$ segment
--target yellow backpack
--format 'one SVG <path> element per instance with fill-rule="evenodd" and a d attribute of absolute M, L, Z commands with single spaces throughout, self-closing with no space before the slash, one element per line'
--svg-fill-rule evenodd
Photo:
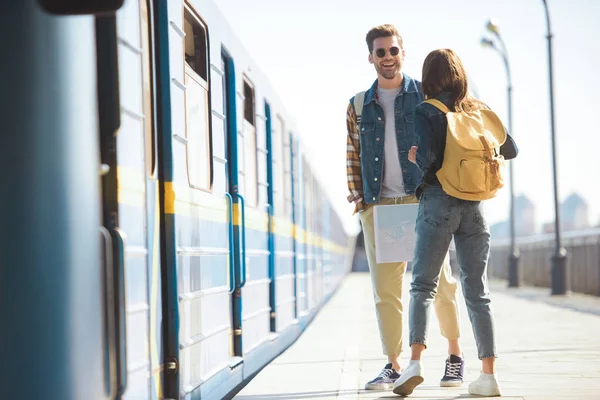
<path fill-rule="evenodd" d="M 451 112 L 441 101 L 434 99 L 424 101 L 434 106 L 447 115 L 448 126 L 446 136 L 446 144 L 443 163 L 441 168 L 436 174 L 445 192 L 454 197 L 465 200 L 476 201 L 486 200 L 495 197 L 497 193 L 504 185 L 504 158 L 500 153 L 500 147 L 506 141 L 507 135 L 503 125 L 498 116 L 492 110 L 484 109 L 471 112 Z"/>

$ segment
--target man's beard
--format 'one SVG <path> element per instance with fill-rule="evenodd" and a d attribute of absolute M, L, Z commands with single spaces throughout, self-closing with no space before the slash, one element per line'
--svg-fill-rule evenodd
<path fill-rule="evenodd" d="M 400 65 L 396 65 L 394 69 L 395 70 L 390 70 L 386 71 L 380 66 L 376 66 L 376 70 L 378 73 L 380 75 L 386 79 L 392 80 L 393 79 L 398 75 L 400 69 Z"/>

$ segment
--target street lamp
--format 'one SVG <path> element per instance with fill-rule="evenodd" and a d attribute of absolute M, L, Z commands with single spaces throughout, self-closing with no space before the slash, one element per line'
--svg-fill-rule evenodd
<path fill-rule="evenodd" d="M 551 134 L 552 155 L 553 163 L 554 197 L 555 215 L 555 251 L 551 258 L 551 294 L 558 295 L 566 294 L 567 288 L 567 252 L 562 246 L 561 239 L 558 190 L 557 167 L 557 157 L 555 137 L 554 107 L 553 88 L 552 46 L 552 37 L 548 7 L 546 0 L 542 0 L 544 6 L 547 24 L 548 56 L 549 80 L 550 104 Z"/>
<path fill-rule="evenodd" d="M 520 255 L 516 245 L 515 230 L 515 218 L 513 168 L 513 160 L 509 164 L 509 181 L 510 203 L 510 253 L 508 259 L 508 287 L 517 287 L 520 285 L 519 262 Z M 500 34 L 498 25 L 494 20 L 490 20 L 486 26 L 487 30 L 497 38 L 501 47 L 498 47 L 493 40 L 483 37 L 480 44 L 484 47 L 490 47 L 498 52 L 502 57 L 505 65 L 507 78 L 508 121 L 508 131 L 513 135 L 512 124 L 512 83 L 508 57 L 505 45 Z"/>

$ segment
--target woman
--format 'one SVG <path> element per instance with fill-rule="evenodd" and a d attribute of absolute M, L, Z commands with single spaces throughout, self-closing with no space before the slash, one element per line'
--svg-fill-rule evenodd
<path fill-rule="evenodd" d="M 482 362 L 482 372 L 479 378 L 469 386 L 469 393 L 486 396 L 500 396 L 500 388 L 495 375 L 495 360 L 497 356 L 494 337 L 493 319 L 487 281 L 487 267 L 490 243 L 489 229 L 484 216 L 481 202 L 462 199 L 448 194 L 443 189 L 437 174 L 443 165 L 448 121 L 446 114 L 434 105 L 425 102 L 418 105 L 415 111 L 415 131 L 419 138 L 419 148 L 413 147 L 408 158 L 417 164 L 424 174 L 416 192 L 420 202 L 416 225 L 417 241 L 414 258 L 409 320 L 411 355 L 410 364 L 395 383 L 394 393 L 408 396 L 423 380 L 423 369 L 421 365 L 421 354 L 426 347 L 426 337 L 429 321 L 429 308 L 434 299 L 442 264 L 452 238 L 454 237 L 463 291 L 477 345 L 479 358 Z M 440 107 L 459 114 L 488 109 L 486 105 L 468 95 L 467 77 L 461 61 L 452 50 L 442 49 L 431 52 L 424 62 L 422 74 L 422 88 L 426 99 L 436 99 L 443 103 Z M 500 148 L 500 154 L 506 159 L 516 158 L 517 148 L 511 137 L 506 134 L 506 140 Z M 503 127 L 497 118 L 501 132 Z"/>

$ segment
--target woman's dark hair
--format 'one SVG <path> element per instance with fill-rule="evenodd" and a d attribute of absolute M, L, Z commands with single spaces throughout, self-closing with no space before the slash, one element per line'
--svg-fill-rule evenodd
<path fill-rule="evenodd" d="M 484 104 L 472 97 L 468 92 L 468 82 L 465 70 L 460 59 L 452 49 L 438 49 L 429 53 L 424 62 L 422 73 L 422 89 L 426 99 L 435 97 L 444 92 L 450 92 L 455 111 L 472 111 L 483 108 L 486 108 Z"/>

